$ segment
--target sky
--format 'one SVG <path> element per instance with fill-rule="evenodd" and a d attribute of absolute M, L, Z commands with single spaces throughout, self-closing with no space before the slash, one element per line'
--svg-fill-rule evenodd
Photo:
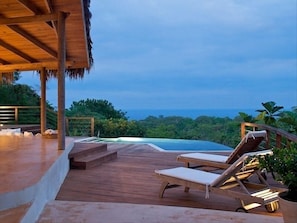
<path fill-rule="evenodd" d="M 91 36 L 93 43 L 93 50 L 94 64 L 90 72 L 85 74 L 84 79 L 74 80 L 66 79 L 66 105 L 67 109 L 74 101 L 90 99 L 100 99 L 107 100 L 113 104 L 115 108 L 123 110 L 128 109 L 224 109 L 261 108 L 261 102 L 274 101 L 279 105 L 289 109 L 297 105 L 297 0 L 291 0 L 169 0 L 91 0 Z M 39 78 L 33 71 L 22 75 L 21 79 L 18 83 L 28 84 L 39 93 L 40 87 Z M 49 80 L 47 88 L 47 99 L 53 106 L 57 107 L 57 79 Z"/>

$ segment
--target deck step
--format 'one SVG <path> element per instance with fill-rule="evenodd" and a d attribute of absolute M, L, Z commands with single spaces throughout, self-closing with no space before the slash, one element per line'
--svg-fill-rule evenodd
<path fill-rule="evenodd" d="M 115 151 L 108 151 L 107 148 L 107 144 L 99 143 L 75 143 L 74 147 L 70 153 L 69 154 L 70 164 L 70 168 L 73 169 L 88 169 L 102 164 L 102 163 L 110 161 L 116 158 L 117 158 L 117 152 Z"/>
<path fill-rule="evenodd" d="M 104 152 L 107 151 L 107 144 L 99 143 L 75 143 L 73 148 L 68 155 L 69 159 L 73 158 L 77 158 L 82 157 L 93 154 L 96 154 L 100 152 Z"/>
<path fill-rule="evenodd" d="M 76 159 L 73 160 L 72 164 L 72 168 L 75 169 L 88 169 L 102 164 L 102 163 L 110 161 L 116 158 L 117 158 L 117 152 L 115 151 L 107 151 L 102 153 L 94 154 L 90 155 Z"/>

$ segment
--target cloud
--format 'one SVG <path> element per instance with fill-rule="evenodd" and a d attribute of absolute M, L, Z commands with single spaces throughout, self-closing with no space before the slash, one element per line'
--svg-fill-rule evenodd
<path fill-rule="evenodd" d="M 294 9 L 293 2 L 285 4 L 281 1 L 277 0 L 264 0 L 260 1 L 254 0 L 245 2 L 233 0 L 189 0 L 185 1 L 177 0 L 149 0 L 143 1 L 139 0 L 113 1 L 104 0 L 102 1 L 92 1 L 93 12 L 97 11 L 101 13 L 95 13 L 95 19 L 102 21 L 101 25 L 110 29 L 120 30 L 136 24 L 146 26 L 173 26 L 173 27 L 198 25 L 216 27 L 224 26 L 225 27 L 248 29 L 262 28 L 269 24 L 275 24 L 276 19 L 282 18 L 284 14 L 290 15 Z"/>
<path fill-rule="evenodd" d="M 290 107 L 297 104 L 297 50 L 296 32 L 297 8 L 295 0 L 252 0 L 248 1 L 228 0 L 145 0 L 128 0 L 124 1 L 102 0 L 100 1 L 91 1 L 92 21 L 91 29 L 93 44 L 94 66 L 83 80 L 67 80 L 66 84 L 67 90 L 66 97 L 68 106 L 74 101 L 90 98 L 106 99 L 120 109 L 139 108 L 256 108 L 263 102 L 271 100 L 278 104 Z M 56 86 L 54 81 L 48 84 L 48 98 L 56 104 Z M 28 82 L 33 83 L 29 76 Z M 37 86 L 39 82 L 37 77 Z"/>

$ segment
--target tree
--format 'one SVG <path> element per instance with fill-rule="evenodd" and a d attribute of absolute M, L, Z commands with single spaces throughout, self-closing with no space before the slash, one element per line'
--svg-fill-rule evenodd
<path fill-rule="evenodd" d="M 256 119 L 263 120 L 265 124 L 273 126 L 277 125 L 276 124 L 276 117 L 280 116 L 280 110 L 284 108 L 283 106 L 276 106 L 276 103 L 272 101 L 268 101 L 270 102 L 262 103 L 262 105 L 264 108 L 265 109 L 260 109 L 256 111 L 260 113 Z"/>
<path fill-rule="evenodd" d="M 253 123 L 257 121 L 256 120 L 252 115 L 249 115 L 243 112 L 239 112 L 239 115 L 241 119 L 245 122 Z"/>
<path fill-rule="evenodd" d="M 40 97 L 32 88 L 27 85 L 15 84 L 1 84 L 0 87 L 0 105 L 4 105 L 23 106 L 39 106 L 40 104 Z"/>
<path fill-rule="evenodd" d="M 292 108 L 292 111 L 285 111 L 281 113 L 280 112 L 280 116 L 279 121 L 286 124 L 287 130 L 288 131 L 297 134 L 297 106 L 296 106 Z"/>
<path fill-rule="evenodd" d="M 130 121 L 122 119 L 102 119 L 100 120 L 96 119 L 95 122 L 95 132 L 98 132 L 100 137 L 112 137 L 131 136 L 143 137 L 144 133 L 144 131 L 142 127 L 135 121 Z"/>
<path fill-rule="evenodd" d="M 92 116 L 96 118 L 105 119 L 123 119 L 127 120 L 126 114 L 127 113 L 120 110 L 116 110 L 112 104 L 106 100 L 88 99 L 84 100 L 81 100 L 77 102 L 73 102 L 69 109 L 66 112 L 66 116 Z"/>

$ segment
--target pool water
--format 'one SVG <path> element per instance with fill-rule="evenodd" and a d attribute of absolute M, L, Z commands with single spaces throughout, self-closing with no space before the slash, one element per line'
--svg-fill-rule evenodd
<path fill-rule="evenodd" d="M 233 150 L 233 148 L 220 144 L 213 142 L 201 140 L 192 140 L 178 139 L 156 138 L 150 138 L 130 137 L 120 137 L 116 138 L 97 138 L 97 140 L 95 141 L 102 142 L 118 143 L 139 144 L 151 144 L 157 149 L 169 151 L 229 151 Z"/>

